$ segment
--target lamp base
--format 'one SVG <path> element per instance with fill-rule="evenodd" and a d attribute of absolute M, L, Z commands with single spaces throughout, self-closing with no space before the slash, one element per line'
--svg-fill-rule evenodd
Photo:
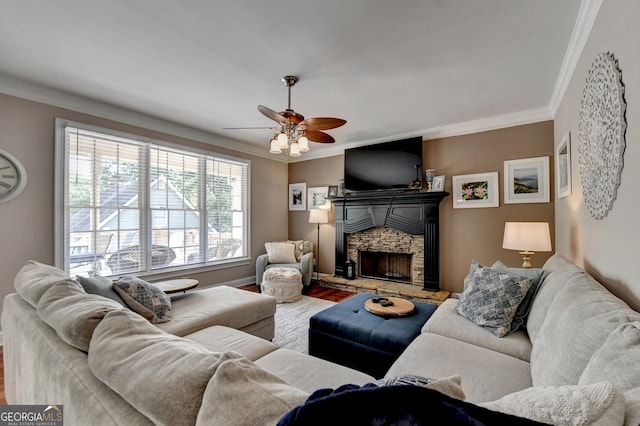
<path fill-rule="evenodd" d="M 535 252 L 527 251 L 523 251 L 518 253 L 519 254 L 523 256 L 523 262 L 522 267 L 525 268 L 530 268 L 532 267 L 531 260 L 531 256 L 535 254 Z"/>

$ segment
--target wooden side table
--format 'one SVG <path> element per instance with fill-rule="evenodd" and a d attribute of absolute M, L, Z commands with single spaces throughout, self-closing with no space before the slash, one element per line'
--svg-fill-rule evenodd
<path fill-rule="evenodd" d="M 168 294 L 181 292 L 185 292 L 198 286 L 200 282 L 196 279 L 184 278 L 182 279 L 176 279 L 156 282 L 152 283 L 158 287 L 163 291 Z"/>

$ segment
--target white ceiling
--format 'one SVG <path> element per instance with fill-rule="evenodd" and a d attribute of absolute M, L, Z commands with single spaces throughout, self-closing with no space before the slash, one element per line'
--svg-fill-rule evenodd
<path fill-rule="evenodd" d="M 297 75 L 301 80 L 292 90 L 292 108 L 306 117 L 327 116 L 347 119 L 347 125 L 327 132 L 336 138 L 336 144 L 311 144 L 312 150 L 300 159 L 337 154 L 347 147 L 418 135 L 436 136 L 553 118 L 554 100 L 562 94 L 564 78 L 581 49 L 579 37 L 589 32 L 588 1 L 572 0 L 321 0 L 208 0 L 120 0 L 98 1 L 74 0 L 0 0 L 0 91 L 137 124 L 144 118 L 167 120 L 176 124 L 175 129 L 188 128 L 223 136 L 209 136 L 207 142 L 265 155 L 272 130 L 222 130 L 226 127 L 265 126 L 276 124 L 257 112 L 259 103 L 280 112 L 287 107 L 287 90 L 281 82 L 283 75 Z"/>

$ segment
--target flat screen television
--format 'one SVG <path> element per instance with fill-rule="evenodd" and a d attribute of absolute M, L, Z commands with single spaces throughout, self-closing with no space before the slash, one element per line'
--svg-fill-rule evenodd
<path fill-rule="evenodd" d="M 422 168 L 422 137 L 414 137 L 412 138 L 347 149 L 346 148 L 344 162 L 344 183 L 345 191 L 373 191 L 409 189 L 416 186 L 414 181 L 421 181 L 416 187 L 421 188 Z"/>

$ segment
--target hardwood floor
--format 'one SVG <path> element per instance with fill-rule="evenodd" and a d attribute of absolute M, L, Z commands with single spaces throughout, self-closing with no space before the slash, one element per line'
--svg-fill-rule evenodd
<path fill-rule="evenodd" d="M 353 295 L 353 293 L 338 290 L 323 288 L 316 284 L 312 284 L 308 290 L 304 294 L 308 296 L 336 302 L 339 302 Z M 4 388 L 4 374 L 3 351 L 3 347 L 0 345 L 0 405 L 7 405 Z M 255 292 L 259 292 L 258 286 L 252 284 L 240 287 L 238 287 L 244 290 Z"/>
<path fill-rule="evenodd" d="M 339 302 L 348 298 L 354 295 L 355 293 L 338 290 L 321 287 L 318 285 L 312 283 L 310 287 L 303 292 L 304 295 L 331 301 L 335 302 Z M 238 287 L 241 289 L 254 292 L 259 292 L 259 287 L 253 284 Z"/>

